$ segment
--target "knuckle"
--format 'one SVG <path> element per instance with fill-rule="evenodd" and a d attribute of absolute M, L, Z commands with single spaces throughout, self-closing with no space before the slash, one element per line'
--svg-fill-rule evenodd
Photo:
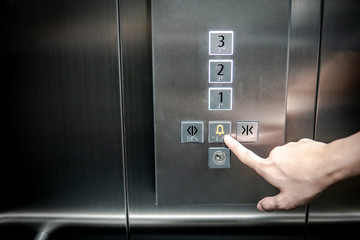
<path fill-rule="evenodd" d="M 259 161 L 258 166 L 258 168 L 264 170 L 268 167 L 269 167 L 270 164 L 269 160 L 265 159 L 261 161 Z"/>
<path fill-rule="evenodd" d="M 285 199 L 284 201 L 284 197 L 283 196 L 279 196 L 276 200 L 275 204 L 277 209 L 282 210 L 286 210 L 287 205 Z"/>
<path fill-rule="evenodd" d="M 250 151 L 244 151 L 242 155 L 242 157 L 243 161 L 247 162 L 251 161 L 251 159 L 252 155 Z"/>
<path fill-rule="evenodd" d="M 281 210 L 285 210 L 285 211 L 289 210 L 293 208 L 293 206 L 290 200 L 285 196 L 279 196 L 276 202 L 277 209 Z"/>
<path fill-rule="evenodd" d="M 300 143 L 306 143 L 311 141 L 311 140 L 307 138 L 303 138 L 298 141 Z"/>
<path fill-rule="evenodd" d="M 268 165 L 269 165 L 268 162 L 269 161 L 264 160 L 259 162 L 258 162 L 255 169 L 258 174 L 262 176 L 266 173 Z"/>
<path fill-rule="evenodd" d="M 269 156 L 269 157 L 273 157 L 275 154 L 275 156 L 281 152 L 281 148 L 282 147 L 278 146 L 274 148 L 273 148 L 270 153 Z"/>

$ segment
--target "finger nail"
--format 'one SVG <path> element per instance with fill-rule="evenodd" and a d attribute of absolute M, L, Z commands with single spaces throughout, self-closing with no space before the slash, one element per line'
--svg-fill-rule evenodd
<path fill-rule="evenodd" d="M 265 211 L 260 203 L 257 204 L 257 209 L 260 211 L 264 212 Z"/>

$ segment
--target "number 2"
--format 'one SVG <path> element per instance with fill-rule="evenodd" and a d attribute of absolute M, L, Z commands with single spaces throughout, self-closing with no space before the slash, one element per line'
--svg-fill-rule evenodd
<path fill-rule="evenodd" d="M 219 41 L 221 44 L 218 45 L 218 47 L 223 47 L 225 44 L 224 39 L 225 41 L 225 39 L 224 35 L 219 35 L 218 37 L 220 38 Z"/>
<path fill-rule="evenodd" d="M 224 68 L 224 65 L 222 64 L 218 64 L 218 65 L 220 68 L 219 72 L 216 74 L 219 76 L 223 76 L 224 74 L 222 72 Z"/>

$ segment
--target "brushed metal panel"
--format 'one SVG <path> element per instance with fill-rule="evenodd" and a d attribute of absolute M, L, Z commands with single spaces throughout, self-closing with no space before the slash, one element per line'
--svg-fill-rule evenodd
<path fill-rule="evenodd" d="M 169 203 L 227 203 L 239 204 L 255 203 L 264 196 L 276 194 L 275 190 L 252 170 L 240 163 L 232 153 L 231 168 L 224 170 L 209 170 L 207 162 L 208 156 L 208 148 L 226 146 L 220 143 L 184 144 L 180 142 L 180 121 L 205 121 L 205 136 L 209 135 L 207 126 L 209 121 L 232 121 L 232 136 L 236 136 L 236 121 L 259 121 L 258 142 L 244 144 L 265 158 L 273 147 L 284 144 L 284 137 L 286 104 L 287 69 L 290 15 L 290 1 L 265 1 L 207 0 L 187 1 L 181 0 L 165 1 L 158 0 L 152 2 L 153 71 L 154 93 L 156 182 L 157 200 L 158 204 Z M 208 83 L 208 62 L 216 56 L 209 56 L 209 32 L 213 30 L 221 31 L 226 30 L 233 30 L 233 54 L 224 56 L 217 55 L 216 59 L 233 59 L 233 83 Z M 225 93 L 222 111 L 215 111 L 212 102 L 221 90 Z M 230 91 L 228 87 L 232 88 L 232 104 L 228 102 Z"/>
<path fill-rule="evenodd" d="M 151 5 L 149 0 L 135 0 L 133 1 L 120 1 L 121 33 L 122 38 L 121 44 L 122 48 L 124 92 L 124 109 L 126 148 L 126 162 L 128 181 L 128 196 L 129 232 L 132 239 L 268 239 L 302 239 L 303 235 L 305 219 L 305 212 L 303 208 L 296 211 L 269 213 L 257 212 L 255 204 L 245 205 L 228 204 L 208 205 L 182 204 L 157 205 L 155 200 L 155 175 L 154 152 L 152 73 L 151 28 Z M 299 31 L 299 28 L 290 29 L 292 38 L 312 46 L 308 48 L 312 53 L 302 52 L 301 58 L 304 65 L 307 61 L 316 62 L 313 58 L 315 49 L 318 43 L 311 34 L 318 30 L 320 17 L 320 1 L 299 1 L 295 5 L 292 0 L 291 10 L 293 14 L 299 18 L 309 18 L 313 20 L 306 24 L 294 26 L 301 26 L 303 31 Z M 297 55 L 290 52 L 288 56 L 292 59 L 297 59 Z M 306 66 L 316 70 L 317 65 L 313 66 L 310 64 Z M 290 49 L 293 49 L 292 44 L 290 40 Z M 296 137 L 302 137 L 298 132 Z M 289 85 L 294 82 L 289 80 Z M 318 10 L 308 11 L 314 8 Z M 299 60 L 297 66 L 301 65 Z M 306 5 L 310 6 L 308 10 Z"/>
<path fill-rule="evenodd" d="M 323 21 L 321 53 L 318 103 L 315 139 L 319 141 L 330 142 L 336 139 L 348 136 L 360 130 L 360 47 L 359 42 L 360 24 L 360 5 L 359 1 L 354 1 L 350 0 L 342 1 L 327 0 L 323 2 Z M 313 239 L 324 239 L 353 238 L 358 235 L 358 229 L 360 225 L 360 178 L 356 177 L 337 184 L 328 189 L 316 200 L 310 205 L 309 218 L 309 236 Z"/>
<path fill-rule="evenodd" d="M 292 6 L 290 36 L 288 79 L 287 98 L 287 105 L 285 137 L 285 142 L 297 141 L 303 138 L 314 139 L 314 127 L 316 108 L 319 51 L 321 27 L 321 0 L 294 0 Z"/>
<path fill-rule="evenodd" d="M 6 34 L 4 52 L 6 61 L 4 85 L 6 90 L 6 134 L 6 145 L 3 153 L 8 157 L 2 161 L 2 180 L 0 184 L 2 193 L 0 208 L 0 223 L 13 224 L 22 222 L 40 231 L 51 222 L 58 226 L 102 226 L 105 232 L 114 228 L 119 229 L 118 237 L 125 236 L 126 228 L 125 197 L 122 150 L 121 109 L 119 78 L 118 9 L 116 0 L 98 1 L 38 1 L 6 1 Z"/>

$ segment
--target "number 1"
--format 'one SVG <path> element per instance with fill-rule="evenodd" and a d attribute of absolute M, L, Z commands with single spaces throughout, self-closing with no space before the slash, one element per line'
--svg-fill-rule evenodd
<path fill-rule="evenodd" d="M 221 92 L 219 93 L 220 97 L 220 103 L 223 103 L 223 92 Z"/>

